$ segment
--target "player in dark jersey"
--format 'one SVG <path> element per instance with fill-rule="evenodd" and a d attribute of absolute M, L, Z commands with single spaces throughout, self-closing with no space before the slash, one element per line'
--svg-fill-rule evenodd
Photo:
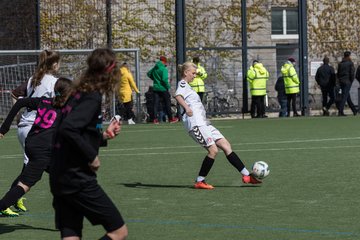
<path fill-rule="evenodd" d="M 30 110 L 36 110 L 37 112 L 35 120 L 33 125 L 27 136 L 26 140 L 25 153 L 29 157 L 29 161 L 16 180 L 17 184 L 10 189 L 0 201 L 0 213 L 5 216 L 18 216 L 18 213 L 15 212 L 10 215 L 2 211 L 5 211 L 27 192 L 40 180 L 44 171 L 48 171 L 49 165 L 52 157 L 52 153 L 54 138 L 54 134 L 61 115 L 61 107 L 64 105 L 72 91 L 72 81 L 66 78 L 59 78 L 55 84 L 54 88 L 55 92 L 55 98 L 49 98 L 44 97 L 38 98 L 23 98 L 18 100 L 12 108 L 0 129 L 0 139 L 8 132 L 12 122 L 21 108 L 27 107 Z"/>
<path fill-rule="evenodd" d="M 119 211 L 115 205 L 97 182 L 96 173 L 100 166 L 99 153 L 99 147 L 106 145 L 107 140 L 115 137 L 120 131 L 120 122 L 112 121 L 106 131 L 102 132 L 102 104 L 103 94 L 109 101 L 119 79 L 119 69 L 116 65 L 116 55 L 109 49 L 95 49 L 87 59 L 87 69 L 75 82 L 75 92 L 64 107 L 63 117 L 56 134 L 56 141 L 54 151 L 54 158 L 50 170 L 50 183 L 51 191 L 54 197 L 53 204 L 55 211 L 56 228 L 60 230 L 62 239 L 81 240 L 84 218 L 88 219 L 93 225 L 102 225 L 107 232 L 101 239 L 115 239 L 122 240 L 126 238 L 128 234 L 127 228 Z"/>

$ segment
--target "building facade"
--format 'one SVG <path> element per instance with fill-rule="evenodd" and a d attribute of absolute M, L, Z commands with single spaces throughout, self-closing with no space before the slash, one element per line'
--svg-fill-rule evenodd
<path fill-rule="evenodd" d="M 170 77 L 174 91 L 176 82 L 175 43 L 176 39 L 175 0 L 114 0 L 110 1 L 88 0 L 41 0 L 39 1 L 28 1 L 34 11 L 36 2 L 41 3 L 38 7 L 40 18 L 40 47 L 56 49 L 84 49 L 108 46 L 115 48 L 141 48 L 141 59 L 140 88 L 146 90 L 152 83 L 146 76 L 147 71 L 161 54 L 168 57 Z M 207 1 L 185 0 L 186 56 L 190 60 L 195 54 L 199 56 L 209 75 L 206 84 L 207 90 L 220 91 L 224 92 L 228 89 L 234 89 L 239 98 L 242 98 L 243 87 L 242 38 L 242 0 L 211 0 Z M 274 85 L 283 62 L 290 56 L 299 61 L 299 22 L 299 0 L 246 0 L 247 57 L 249 66 L 254 59 L 260 60 L 269 71 L 268 94 L 271 98 L 276 96 Z M 308 71 L 308 92 L 320 103 L 320 89 L 315 85 L 314 73 L 325 55 L 329 57 L 331 63 L 335 68 L 342 57 L 343 51 L 350 50 L 357 67 L 359 59 L 359 29 L 360 13 L 357 9 L 357 0 L 307 1 L 307 25 L 308 57 L 307 61 Z M 29 24 L 14 24 L 12 29 L 31 35 L 28 39 L 35 39 L 31 34 L 36 34 L 36 21 L 34 12 L 27 22 L 32 22 L 33 32 L 29 31 Z M 4 41 L 0 42 L 1 49 L 28 49 L 35 48 L 34 40 L 17 44 Z M 357 83 L 354 83 L 351 94 L 357 103 Z M 118 57 L 131 63 L 134 56 L 126 54 Z M 2 31 L 2 35 L 9 35 L 9 31 Z M 1 16 L 9 19 L 9 15 Z M 17 35 L 11 35 L 14 39 Z"/>

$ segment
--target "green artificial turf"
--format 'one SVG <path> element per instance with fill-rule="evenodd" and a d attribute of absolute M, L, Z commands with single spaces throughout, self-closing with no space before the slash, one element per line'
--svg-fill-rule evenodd
<path fill-rule="evenodd" d="M 241 176 L 227 161 L 224 154 L 220 152 L 206 181 L 215 186 L 214 190 L 197 190 L 192 188 L 193 183 L 206 152 L 187 135 L 181 123 L 154 125 L 150 124 L 124 125 L 120 135 L 100 152 L 101 167 L 97 179 L 119 208 L 128 226 L 130 240 L 233 240 L 243 239 L 250 240 L 351 240 L 360 239 L 359 187 L 357 178 L 360 174 L 360 117 L 330 117 L 230 120 L 211 121 L 230 142 L 234 151 L 239 155 L 249 169 L 254 162 L 261 160 L 269 164 L 271 172 L 261 185 L 244 185 L 241 181 Z M 8 218 L 0 217 L 0 239 L 59 239 L 61 235 L 54 229 L 54 216 L 51 204 L 52 200 L 48 185 L 48 176 L 44 174 L 43 179 L 27 194 L 25 203 L 30 211 L 17 218 Z M 0 196 L 4 194 L 21 169 L 22 163 L 21 152 L 14 129 L 5 138 L 0 140 Z M 105 233 L 101 226 L 93 227 L 85 220 L 83 239 L 98 239 Z"/>

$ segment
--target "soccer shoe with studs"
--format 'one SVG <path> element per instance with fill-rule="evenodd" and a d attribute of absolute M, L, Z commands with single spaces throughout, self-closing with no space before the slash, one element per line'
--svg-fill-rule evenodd
<path fill-rule="evenodd" d="M 134 119 L 129 119 L 128 122 L 129 125 L 132 125 L 137 124 L 132 120 Z"/>
<path fill-rule="evenodd" d="M 171 123 L 175 123 L 179 121 L 180 120 L 176 117 L 174 117 L 168 121 Z"/>
<path fill-rule="evenodd" d="M 211 185 L 209 184 L 208 184 L 204 181 L 200 181 L 202 182 L 197 182 L 194 184 L 194 188 L 197 189 L 204 189 L 211 190 L 215 188 Z"/>
<path fill-rule="evenodd" d="M 18 217 L 19 215 L 19 214 L 13 211 L 9 208 L 8 208 L 4 210 L 2 210 L 1 209 L 0 214 L 1 216 L 12 217 Z"/>
<path fill-rule="evenodd" d="M 23 201 L 27 199 L 25 198 L 20 198 L 14 206 L 18 211 L 25 212 L 27 211 L 27 209 L 24 205 L 24 202 Z"/>
<path fill-rule="evenodd" d="M 262 182 L 251 175 L 245 176 L 245 174 L 242 178 L 243 183 L 248 184 L 261 184 Z"/>

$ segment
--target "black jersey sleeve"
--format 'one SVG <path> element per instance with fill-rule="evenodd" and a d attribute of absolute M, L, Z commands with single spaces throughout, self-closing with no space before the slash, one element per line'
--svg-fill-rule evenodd
<path fill-rule="evenodd" d="M 75 108 L 68 114 L 60 125 L 59 132 L 69 144 L 71 144 L 76 153 L 73 152 L 72 154 L 79 154 L 84 157 L 84 160 L 90 163 L 94 160 L 98 153 L 98 151 L 100 140 L 99 140 L 102 135 L 97 127 L 102 127 L 96 123 L 101 112 L 101 94 L 89 94 L 81 99 L 80 103 L 73 107 Z"/>
<path fill-rule="evenodd" d="M 33 110 L 36 110 L 42 98 L 20 98 L 22 99 L 18 99 L 11 109 L 9 113 L 3 123 L 0 128 L 0 132 L 1 134 L 5 134 L 9 131 L 11 124 L 19 111 L 23 108 L 25 107 L 29 108 Z"/>

